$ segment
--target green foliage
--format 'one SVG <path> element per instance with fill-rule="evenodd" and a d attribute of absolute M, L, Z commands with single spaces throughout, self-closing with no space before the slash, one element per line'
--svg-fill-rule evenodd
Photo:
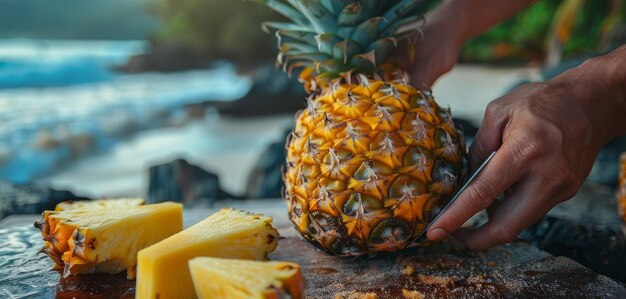
<path fill-rule="evenodd" d="M 152 0 L 108 0 L 104 1 L 90 0 L 0 0 L 0 38 L 66 39 L 94 39 L 111 40 L 144 39 L 158 27 L 157 19 L 145 12 L 145 5 Z"/>
<path fill-rule="evenodd" d="M 280 19 L 276 14 L 256 4 L 239 0 L 159 0 L 151 10 L 161 19 L 161 26 L 156 35 L 157 42 L 180 44 L 189 48 L 210 59 L 226 59 L 245 64 L 251 64 L 274 59 L 276 51 L 274 37 L 262 32 L 260 24 L 264 21 Z"/>
<path fill-rule="evenodd" d="M 519 61 L 539 61 L 543 59 L 545 51 L 545 44 L 556 10 L 563 1 L 557 0 L 541 0 L 534 5 L 512 18 L 484 33 L 472 39 L 466 43 L 461 55 L 461 60 L 467 62 Z M 596 50 L 600 41 L 602 24 L 609 14 L 610 6 L 610 1 L 602 0 L 586 0 L 583 8 L 578 14 L 572 36 L 564 47 L 564 57 L 570 56 Z M 622 11 L 622 21 L 626 16 L 626 11 Z"/>

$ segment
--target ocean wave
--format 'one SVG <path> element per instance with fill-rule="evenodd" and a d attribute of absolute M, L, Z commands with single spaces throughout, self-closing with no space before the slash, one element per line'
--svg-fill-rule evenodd
<path fill-rule="evenodd" d="M 249 79 L 238 75 L 230 63 L 218 63 L 211 69 L 169 73 L 118 74 L 109 70 L 111 66 L 126 60 L 129 56 L 142 51 L 143 42 L 48 42 L 43 54 L 38 54 L 35 48 L 39 47 L 35 41 L 17 41 L 12 44 L 0 40 L 0 88 L 0 113 L 0 178 L 16 182 L 26 182 L 83 152 L 106 149 L 114 144 L 116 139 L 127 132 L 166 125 L 168 118 L 175 118 L 182 106 L 207 101 L 230 101 L 241 97 L 249 90 L 251 83 Z"/>

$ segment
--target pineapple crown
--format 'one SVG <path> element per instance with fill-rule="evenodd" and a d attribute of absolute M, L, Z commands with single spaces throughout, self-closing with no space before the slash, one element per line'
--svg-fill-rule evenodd
<path fill-rule="evenodd" d="M 308 69 L 317 73 L 317 79 L 340 77 L 342 73 L 354 71 L 367 74 L 375 71 L 379 63 L 385 62 L 389 53 L 401 40 L 408 40 L 410 57 L 415 43 L 422 35 L 420 28 L 423 23 L 423 16 L 410 14 L 422 0 L 359 0 L 251 0 L 265 5 L 287 18 L 288 22 L 265 22 L 262 29 L 268 33 L 274 32 L 278 42 L 279 53 L 276 62 L 290 75 L 294 69 Z"/>

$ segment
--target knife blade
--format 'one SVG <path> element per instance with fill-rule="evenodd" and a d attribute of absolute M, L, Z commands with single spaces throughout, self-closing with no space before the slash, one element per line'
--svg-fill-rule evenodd
<path fill-rule="evenodd" d="M 415 240 L 420 238 L 430 229 L 432 224 L 436 222 L 436 221 L 443 213 L 446 210 L 452 205 L 452 203 L 456 201 L 462 193 L 479 174 L 491 160 L 492 160 L 496 153 L 494 150 L 483 162 L 471 175 L 465 182 L 462 186 L 452 198 L 437 214 L 422 232 L 418 236 Z"/>

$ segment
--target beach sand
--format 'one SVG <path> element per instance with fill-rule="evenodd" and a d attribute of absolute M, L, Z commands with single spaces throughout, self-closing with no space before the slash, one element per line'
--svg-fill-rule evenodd
<path fill-rule="evenodd" d="M 40 183 L 48 184 L 55 188 L 66 189 L 73 191 L 80 195 L 95 197 L 146 196 L 149 166 L 170 161 L 181 157 L 218 175 L 223 189 L 234 194 L 240 195 L 244 193 L 249 172 L 267 145 L 280 139 L 285 129 L 293 123 L 293 115 L 286 115 L 245 119 L 222 117 L 191 122 L 181 127 L 157 129 L 139 133 L 132 138 L 119 143 L 110 152 L 72 162 L 53 174 L 40 179 Z M 490 101 L 502 95 L 512 86 L 521 80 L 538 80 L 538 70 L 533 68 L 499 68 L 462 65 L 457 67 L 438 81 L 433 89 L 434 94 L 441 106 L 450 106 L 455 117 L 468 119 L 476 125 L 480 124 L 485 107 Z"/>

